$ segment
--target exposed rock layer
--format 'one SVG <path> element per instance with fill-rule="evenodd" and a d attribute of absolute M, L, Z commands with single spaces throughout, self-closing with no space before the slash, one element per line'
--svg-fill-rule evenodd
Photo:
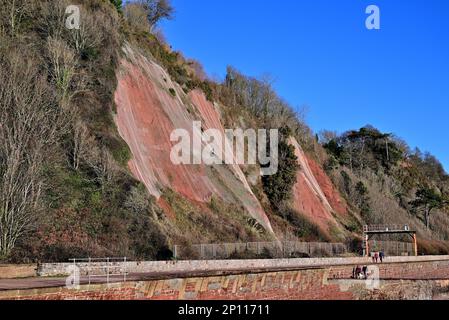
<path fill-rule="evenodd" d="M 166 211 L 173 215 L 168 205 L 160 199 L 164 189 L 169 188 L 191 201 L 197 203 L 208 203 L 214 196 L 226 202 L 240 203 L 248 213 L 268 230 L 272 232 L 271 224 L 238 165 L 223 165 L 207 166 L 203 164 L 193 165 L 174 165 L 170 159 L 170 151 L 176 142 L 170 141 L 171 133 L 176 129 L 185 129 L 193 139 L 201 139 L 201 132 L 193 128 L 193 121 L 202 121 L 202 130 L 217 129 L 224 134 L 219 111 L 215 105 L 206 99 L 201 91 L 195 90 L 186 95 L 180 87 L 171 80 L 167 72 L 156 63 L 147 59 L 126 45 L 124 49 L 126 58 L 121 61 L 118 73 L 118 84 L 115 96 L 117 110 L 116 123 L 120 133 L 131 149 L 133 157 L 129 163 L 129 168 L 137 179 L 144 183 L 150 193 L 159 199 Z M 294 147 L 300 166 L 294 191 L 293 207 L 327 233 L 332 225 L 338 225 L 333 214 L 345 214 L 346 206 L 333 186 L 329 178 L 317 163 L 307 157 L 295 139 L 291 139 L 291 143 Z"/>
<path fill-rule="evenodd" d="M 224 131 L 220 121 L 220 116 L 214 105 L 205 99 L 204 94 L 199 91 L 193 91 L 187 96 L 178 85 L 171 81 L 169 76 L 160 66 L 137 53 L 128 47 L 124 48 L 127 59 L 122 59 L 118 75 L 118 84 L 115 96 L 117 111 L 116 121 L 120 134 L 130 147 L 133 156 L 129 164 L 130 169 L 136 178 L 143 182 L 151 194 L 158 198 L 162 195 L 163 189 L 168 188 L 194 202 L 207 203 L 213 196 L 228 202 L 238 202 L 247 210 L 250 215 L 265 227 L 268 231 L 273 232 L 270 223 L 258 200 L 254 195 L 240 167 L 236 165 L 223 165 L 207 166 L 203 164 L 195 165 L 174 165 L 170 158 L 170 151 L 177 142 L 170 141 L 171 133 L 176 129 L 186 129 L 192 138 L 201 139 L 201 133 L 193 130 L 193 121 L 201 121 L 205 130 L 211 128 Z M 176 94 L 169 93 L 174 89 Z"/>

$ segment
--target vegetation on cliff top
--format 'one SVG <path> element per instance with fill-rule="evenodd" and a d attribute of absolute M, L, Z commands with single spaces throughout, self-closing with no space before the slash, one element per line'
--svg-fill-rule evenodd
<path fill-rule="evenodd" d="M 368 223 L 401 223 L 408 224 L 419 231 L 421 237 L 444 240 L 449 238 L 447 207 L 449 193 L 449 177 L 445 172 L 440 162 L 433 156 L 427 153 L 423 155 L 419 149 L 413 150 L 403 141 L 391 134 L 385 134 L 369 125 L 359 130 L 348 131 L 340 135 L 330 132 L 322 132 L 320 141 L 329 154 L 325 167 L 342 193 L 361 215 L 362 219 Z M 431 216 L 435 219 L 432 223 Z"/>

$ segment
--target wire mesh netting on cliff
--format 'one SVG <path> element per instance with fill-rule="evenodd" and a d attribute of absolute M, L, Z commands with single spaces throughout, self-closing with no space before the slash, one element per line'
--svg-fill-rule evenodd
<path fill-rule="evenodd" d="M 202 244 L 187 246 L 174 245 L 174 255 L 176 259 L 198 259 L 202 260 L 215 259 L 247 259 L 294 258 L 317 257 L 332 257 L 341 256 L 347 254 L 347 247 L 342 243 L 334 243 L 302 242 L 289 241 L 285 242 L 263 242 L 241 243 L 211 244 Z"/>

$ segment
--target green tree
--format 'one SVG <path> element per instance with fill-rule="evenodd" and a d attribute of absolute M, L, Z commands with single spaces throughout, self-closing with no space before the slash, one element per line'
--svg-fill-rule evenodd
<path fill-rule="evenodd" d="M 269 176 L 264 176 L 262 180 L 263 184 L 264 190 L 273 208 L 277 209 L 292 196 L 292 189 L 296 181 L 296 177 L 298 168 L 298 160 L 295 154 L 295 148 L 287 141 L 291 135 L 291 130 L 287 127 L 280 128 L 279 151 L 279 162 L 278 171 L 276 174 Z"/>
<path fill-rule="evenodd" d="M 371 212 L 369 193 L 368 189 L 362 181 L 359 181 L 356 185 L 355 187 L 357 204 L 361 211 L 362 216 L 365 220 L 369 220 Z"/>
<path fill-rule="evenodd" d="M 373 127 L 368 125 L 358 130 L 349 131 L 336 138 L 325 139 L 323 145 L 324 148 L 338 160 L 340 164 L 349 166 L 351 170 L 358 169 L 362 172 L 365 168 L 370 168 L 373 170 L 377 170 L 381 167 L 389 169 L 397 165 L 399 161 L 403 160 L 405 151 L 401 145 L 399 140 L 391 134 L 385 134 Z"/>
<path fill-rule="evenodd" d="M 118 11 L 121 11 L 122 9 L 123 1 L 121 0 L 110 0 L 113 5 L 115 6 Z"/>
<path fill-rule="evenodd" d="M 430 217 L 432 212 L 436 209 L 441 209 L 449 204 L 449 200 L 444 196 L 433 188 L 423 187 L 418 190 L 416 194 L 416 200 L 409 202 L 415 210 L 424 210 L 424 215 L 425 223 L 428 230 L 430 227 Z"/>

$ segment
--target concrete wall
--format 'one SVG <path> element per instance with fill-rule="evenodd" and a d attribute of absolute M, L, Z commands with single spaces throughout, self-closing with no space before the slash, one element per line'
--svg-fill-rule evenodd
<path fill-rule="evenodd" d="M 23 278 L 32 277 L 36 276 L 37 269 L 36 265 L 22 264 L 24 265 L 0 265 L 0 279 L 6 279 Z"/>
<path fill-rule="evenodd" d="M 201 271 L 233 271 L 237 270 L 241 271 L 254 270 L 262 271 L 266 270 L 279 271 L 277 270 L 312 268 L 332 266 L 346 266 L 363 265 L 371 263 L 371 259 L 363 257 L 353 257 L 349 258 L 321 258 L 299 259 L 252 260 L 226 260 L 194 261 L 142 262 L 110 263 L 109 269 L 117 272 L 124 271 L 125 267 L 128 273 L 191 273 Z M 38 270 L 39 276 L 59 276 L 68 274 L 68 268 L 72 263 L 50 263 L 41 265 Z M 384 263 L 406 263 L 432 261 L 449 261 L 449 256 L 421 256 L 419 257 L 387 257 Z M 106 272 L 106 263 L 92 263 L 90 268 L 94 267 L 96 272 Z M 88 270 L 88 263 L 77 263 L 83 273 Z"/>

